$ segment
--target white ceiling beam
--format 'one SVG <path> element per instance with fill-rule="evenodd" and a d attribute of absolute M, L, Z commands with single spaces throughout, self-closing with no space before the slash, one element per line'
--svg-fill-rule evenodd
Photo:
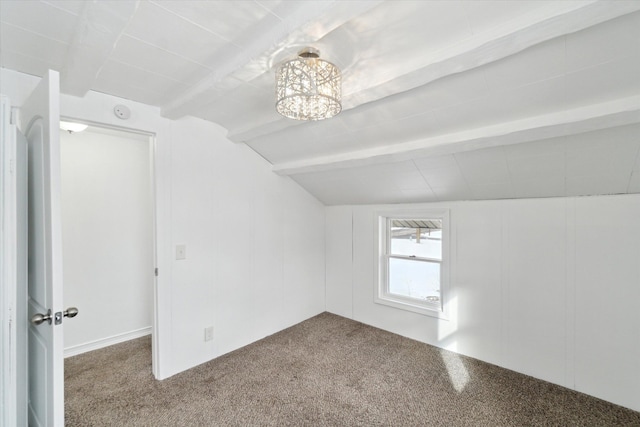
<path fill-rule="evenodd" d="M 82 97 L 91 89 L 101 69 L 113 51 L 126 26 L 137 10 L 140 1 L 128 1 L 106 2 L 88 1 L 83 3 L 83 7 L 74 34 L 74 38 L 67 52 L 67 56 L 64 67 L 61 72 L 61 91 L 66 94 Z"/>
<path fill-rule="evenodd" d="M 273 171 L 280 175 L 291 175 L 409 160 L 421 157 L 437 156 L 492 147 L 509 145 L 582 133 L 602 129 L 640 123 L 640 95 L 613 101 L 528 118 L 475 129 L 387 146 L 354 151 L 340 154 L 278 164 L 273 165 Z"/>
<path fill-rule="evenodd" d="M 272 12 L 281 19 L 274 26 L 271 19 L 266 19 L 250 28 L 247 32 L 220 51 L 215 53 L 206 64 L 213 69 L 212 73 L 166 105 L 162 106 L 161 113 L 165 118 L 176 119 L 194 113 L 211 102 L 217 97 L 254 78 L 270 70 L 271 63 L 277 55 L 288 47 L 299 46 L 314 42 L 352 18 L 376 6 L 382 1 L 307 1 L 303 2 L 284 2 Z"/>
<path fill-rule="evenodd" d="M 600 1 L 593 1 L 588 3 L 566 2 L 552 2 L 538 13 L 525 15 L 519 19 L 511 21 L 502 26 L 447 47 L 434 55 L 424 56 L 423 62 L 413 61 L 414 66 L 402 69 L 402 73 L 382 82 L 374 81 L 367 87 L 359 92 L 343 94 L 343 111 L 399 93 L 404 92 L 454 74 L 470 70 L 507 57 L 546 41 L 573 33 L 632 12 L 640 10 L 640 2 Z M 299 124 L 290 120 L 279 120 L 271 122 L 254 124 L 252 128 L 238 130 L 230 129 L 228 136 L 232 141 L 243 142 Z"/>

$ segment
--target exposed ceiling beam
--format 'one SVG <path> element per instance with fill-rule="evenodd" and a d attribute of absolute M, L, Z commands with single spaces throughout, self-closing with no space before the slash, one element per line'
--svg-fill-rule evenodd
<path fill-rule="evenodd" d="M 68 50 L 64 68 L 61 73 L 61 91 L 66 94 L 82 97 L 91 89 L 101 69 L 114 49 L 126 26 L 137 10 L 140 1 L 129 1 L 107 2 L 88 1 L 83 3 L 83 7 L 74 34 L 74 38 Z"/>
<path fill-rule="evenodd" d="M 467 71 L 510 56 L 543 42 L 570 34 L 615 18 L 640 10 L 640 2 L 624 2 L 594 1 L 588 3 L 566 2 L 552 2 L 538 13 L 525 15 L 519 19 L 511 21 L 500 27 L 477 35 L 448 47 L 433 55 L 426 56 L 419 61 L 413 60 L 412 65 L 402 69 L 402 73 L 384 81 L 373 81 L 365 88 L 355 93 L 347 93 L 343 95 L 343 111 L 399 93 L 407 91 L 453 74 Z M 228 138 L 236 142 L 243 142 L 299 124 L 290 120 L 281 119 L 276 121 L 253 124 L 252 128 L 229 129 Z"/>
<path fill-rule="evenodd" d="M 298 161 L 276 164 L 272 168 L 278 175 L 289 175 L 338 169 L 409 160 L 414 158 L 450 154 L 498 146 L 509 145 L 582 133 L 607 128 L 640 123 L 640 95 L 603 103 L 562 111 L 460 132 L 432 137 L 389 146 L 368 149 Z"/>
<path fill-rule="evenodd" d="M 266 19 L 250 28 L 241 38 L 214 55 L 207 63 L 214 71 L 210 75 L 161 108 L 161 113 L 164 117 L 175 119 L 192 114 L 226 92 L 268 71 L 272 61 L 277 54 L 288 47 L 303 45 L 314 42 L 352 18 L 378 5 L 382 1 L 310 1 L 308 2 L 285 2 L 273 11 L 280 19 L 276 26 L 272 24 L 272 20 Z"/>

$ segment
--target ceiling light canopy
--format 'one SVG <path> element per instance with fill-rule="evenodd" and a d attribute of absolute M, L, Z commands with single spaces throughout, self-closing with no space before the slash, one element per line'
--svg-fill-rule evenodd
<path fill-rule="evenodd" d="M 68 122 L 64 121 L 60 121 L 60 129 L 68 131 L 69 133 L 80 132 L 85 131 L 83 130 L 87 129 L 88 125 L 80 123 Z"/>
<path fill-rule="evenodd" d="M 319 51 L 312 48 L 307 48 L 298 53 L 298 58 L 282 63 L 276 71 L 276 110 L 285 117 L 298 120 L 323 120 L 337 115 L 341 110 L 341 72 L 335 65 L 319 58 Z"/>

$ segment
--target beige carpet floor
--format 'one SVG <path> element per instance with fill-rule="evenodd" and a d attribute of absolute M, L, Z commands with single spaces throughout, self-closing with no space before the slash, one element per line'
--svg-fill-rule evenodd
<path fill-rule="evenodd" d="M 561 387 L 470 358 L 465 357 L 330 314 L 324 313 L 255 343 L 162 381 L 156 381 L 151 374 L 150 338 L 146 337 L 65 359 L 66 426 L 615 426 L 640 426 L 640 413 Z"/>

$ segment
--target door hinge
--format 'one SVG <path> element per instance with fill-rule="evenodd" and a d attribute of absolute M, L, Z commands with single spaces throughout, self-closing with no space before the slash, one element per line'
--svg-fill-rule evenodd
<path fill-rule="evenodd" d="M 156 277 L 158 277 L 159 273 L 159 269 L 157 268 L 156 267 L 154 272 Z"/>

